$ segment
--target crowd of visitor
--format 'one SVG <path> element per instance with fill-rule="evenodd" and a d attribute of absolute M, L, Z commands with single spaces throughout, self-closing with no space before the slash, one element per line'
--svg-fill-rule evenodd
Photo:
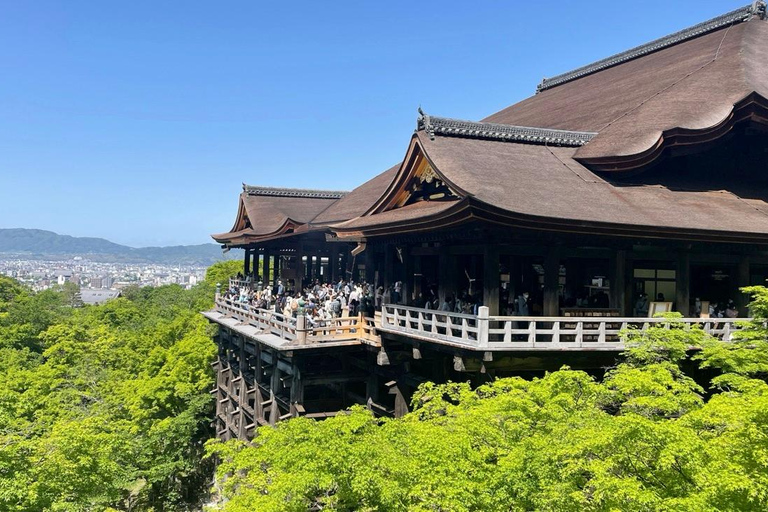
<path fill-rule="evenodd" d="M 259 280 L 254 283 L 239 279 L 240 287 L 233 282 L 228 289 L 223 292 L 223 298 L 234 301 L 246 309 L 258 309 L 271 311 L 294 319 L 302 315 L 306 316 L 309 325 L 313 327 L 327 325 L 329 321 L 336 318 L 355 317 L 361 314 L 365 317 L 373 317 L 384 301 L 384 294 L 381 286 L 377 289 L 367 283 L 341 280 L 335 283 L 323 283 L 315 281 L 299 290 L 290 284 L 279 280 L 272 285 L 266 284 Z"/>
<path fill-rule="evenodd" d="M 324 283 L 316 279 L 297 290 L 292 281 L 285 283 L 281 280 L 266 285 L 259 277 L 247 277 L 240 275 L 222 294 L 224 298 L 234 301 L 244 307 L 271 311 L 295 318 L 305 314 L 311 326 L 325 326 L 330 319 L 362 316 L 371 318 L 381 309 L 383 304 L 401 304 L 434 311 L 477 315 L 482 302 L 482 294 L 473 294 L 467 290 L 456 293 L 447 293 L 441 300 L 435 287 L 428 287 L 411 301 L 406 300 L 403 294 L 403 283 L 399 281 L 386 287 L 342 279 L 334 283 Z M 536 316 L 541 314 L 540 302 L 527 291 L 518 295 L 508 294 L 502 289 L 502 314 L 513 316 Z M 703 303 L 697 297 L 690 311 L 695 317 L 704 316 L 711 318 L 736 318 L 739 312 L 733 300 L 719 303 Z M 577 307 L 608 308 L 608 294 L 601 292 L 589 296 L 577 297 L 572 301 L 560 297 L 560 307 Z M 633 308 L 634 315 L 640 317 L 648 316 L 650 301 L 647 295 L 640 294 Z M 656 302 L 665 302 L 664 295 L 660 293 L 656 298 Z"/>

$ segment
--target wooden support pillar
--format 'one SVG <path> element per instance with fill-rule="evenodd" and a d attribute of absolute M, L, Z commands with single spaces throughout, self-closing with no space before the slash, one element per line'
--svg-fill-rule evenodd
<path fill-rule="evenodd" d="M 559 316 L 559 273 L 560 263 L 559 259 L 560 253 L 560 248 L 556 246 L 550 247 L 545 258 L 544 267 L 543 316 Z"/>
<path fill-rule="evenodd" d="M 751 271 L 749 258 L 743 257 L 738 264 L 736 274 L 736 289 L 735 301 L 738 311 L 740 317 L 744 318 L 749 317 L 748 306 L 750 299 L 750 295 L 741 292 L 741 288 L 751 285 Z"/>
<path fill-rule="evenodd" d="M 363 253 L 364 257 L 365 273 L 365 281 L 373 285 L 375 277 L 375 256 L 372 247 L 367 247 Z"/>
<path fill-rule="evenodd" d="M 243 276 L 247 276 L 250 274 L 251 268 L 251 262 L 250 264 L 251 256 L 251 249 L 245 247 L 244 254 Z"/>
<path fill-rule="evenodd" d="M 385 287 L 385 288 L 393 284 L 395 280 L 394 275 L 394 253 L 395 249 L 390 246 L 385 246 L 384 250 L 384 254 L 383 271 L 381 277 L 380 276 L 381 285 Z"/>
<path fill-rule="evenodd" d="M 447 296 L 453 295 L 455 299 L 457 292 L 456 278 L 457 274 L 455 260 L 455 256 L 449 252 L 449 247 L 443 244 L 440 248 L 439 254 L 438 291 L 439 300 L 441 305 L 445 300 Z"/>
<path fill-rule="evenodd" d="M 320 280 L 321 276 L 322 262 L 322 257 L 320 253 L 317 253 L 316 256 L 315 268 L 315 272 L 314 275 L 315 279 Z"/>
<path fill-rule="evenodd" d="M 279 392 L 280 380 L 279 355 L 277 351 L 272 352 L 273 362 L 272 368 L 273 370 L 270 386 L 270 399 L 271 403 L 270 408 L 270 413 L 268 421 L 270 425 L 275 425 L 280 415 L 279 407 L 277 403 L 276 396 Z"/>
<path fill-rule="evenodd" d="M 414 303 L 422 292 L 422 276 L 421 267 L 422 259 L 420 255 L 408 255 L 412 261 L 413 269 L 413 285 L 412 294 Z"/>
<path fill-rule="evenodd" d="M 303 247 L 296 250 L 295 279 L 295 288 L 298 293 L 303 289 L 303 282 L 305 275 L 305 268 L 303 259 L 304 255 Z"/>
<path fill-rule="evenodd" d="M 345 245 L 342 250 L 341 255 L 341 262 L 340 266 L 341 274 L 341 279 L 348 281 L 351 275 L 351 268 L 349 247 Z"/>
<path fill-rule="evenodd" d="M 378 403 L 380 398 L 379 395 L 379 378 L 375 371 L 370 373 L 368 378 L 366 382 L 366 397 L 369 410 L 371 403 Z"/>
<path fill-rule="evenodd" d="M 262 279 L 265 287 L 269 286 L 270 281 L 269 270 L 269 252 L 265 249 L 262 256 Z"/>
<path fill-rule="evenodd" d="M 282 263 L 282 259 L 278 251 L 278 253 L 274 255 L 274 261 L 273 265 L 275 280 L 282 279 L 283 277 L 284 271 Z"/>
<path fill-rule="evenodd" d="M 676 287 L 675 310 L 681 313 L 685 318 L 690 317 L 690 267 L 690 254 L 686 252 L 680 252 L 678 255 L 676 269 Z"/>
<path fill-rule="evenodd" d="M 292 416 L 297 417 L 304 411 L 303 406 L 304 384 L 302 380 L 301 373 L 297 365 L 294 363 L 292 367 L 292 377 L 290 393 L 290 404 Z"/>
<path fill-rule="evenodd" d="M 403 282 L 401 302 L 404 305 L 411 305 L 413 301 L 414 285 L 414 258 L 410 253 L 410 247 L 406 245 L 402 248 L 403 262 L 403 267 L 404 273 L 402 282 Z"/>
<path fill-rule="evenodd" d="M 619 309 L 621 316 L 628 316 L 626 293 L 627 273 L 627 256 L 625 250 L 618 250 L 611 256 L 610 265 L 610 307 Z"/>
<path fill-rule="evenodd" d="M 329 273 L 331 282 L 338 282 L 339 276 L 339 251 L 338 244 L 331 244 L 331 247 L 329 261 Z"/>
<path fill-rule="evenodd" d="M 484 250 L 483 259 L 483 305 L 488 307 L 489 315 L 494 316 L 499 315 L 500 276 L 499 271 L 499 261 L 500 257 L 498 248 L 494 246 L 486 246 Z"/>

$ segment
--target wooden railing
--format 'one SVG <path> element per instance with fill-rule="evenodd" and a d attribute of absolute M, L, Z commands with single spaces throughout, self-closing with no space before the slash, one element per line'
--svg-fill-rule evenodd
<path fill-rule="evenodd" d="M 273 334 L 296 345 L 312 344 L 356 340 L 366 344 L 379 345 L 380 341 L 376 328 L 376 319 L 359 316 L 334 318 L 326 320 L 314 326 L 304 314 L 295 318 L 268 310 L 251 307 L 234 299 L 227 299 L 220 296 L 216 299 L 216 308 L 219 312 L 240 322 L 254 327 L 265 333 Z"/>
<path fill-rule="evenodd" d="M 245 324 L 251 325 L 262 331 L 273 334 L 283 339 L 292 341 L 297 339 L 297 323 L 295 319 L 282 314 L 267 310 L 255 308 L 251 308 L 237 300 L 220 297 L 216 299 L 216 307 L 218 311 Z"/>
<path fill-rule="evenodd" d="M 234 287 L 239 288 L 250 288 L 253 283 L 250 279 L 245 279 L 229 278 L 229 286 L 230 288 Z"/>
<path fill-rule="evenodd" d="M 627 329 L 647 330 L 651 326 L 670 328 L 682 326 L 685 330 L 696 326 L 713 336 L 724 341 L 731 341 L 735 333 L 750 319 L 708 319 L 690 318 L 670 320 L 662 318 L 567 317 L 550 317 L 488 316 L 488 307 L 480 307 L 478 316 L 422 309 L 395 305 L 384 305 L 382 309 L 381 331 L 399 333 L 423 340 L 469 348 L 501 350 L 624 350 L 624 340 L 620 334 Z"/>

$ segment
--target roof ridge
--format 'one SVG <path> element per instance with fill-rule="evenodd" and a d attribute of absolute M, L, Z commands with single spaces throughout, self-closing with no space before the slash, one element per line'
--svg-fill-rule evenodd
<path fill-rule="evenodd" d="M 286 197 L 314 198 L 319 199 L 339 199 L 349 192 L 343 191 L 338 191 L 311 189 L 287 188 L 268 187 L 248 185 L 243 182 L 243 191 L 249 195 L 265 196 Z"/>
<path fill-rule="evenodd" d="M 766 2 L 762 0 L 757 0 L 748 5 L 652 41 L 625 51 L 550 78 L 545 78 L 537 87 L 536 94 L 540 92 L 614 66 L 714 31 L 729 25 L 750 20 L 753 16 L 757 15 L 762 19 L 766 19 Z"/>
<path fill-rule="evenodd" d="M 495 140 L 507 142 L 525 142 L 549 144 L 563 146 L 582 146 L 591 140 L 598 133 L 511 125 L 506 124 L 468 121 L 427 115 L 419 108 L 419 117 L 417 121 L 417 131 L 425 131 L 433 141 L 436 135 Z"/>

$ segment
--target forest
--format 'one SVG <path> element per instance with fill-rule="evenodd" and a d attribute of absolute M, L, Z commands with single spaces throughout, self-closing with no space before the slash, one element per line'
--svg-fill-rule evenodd
<path fill-rule="evenodd" d="M 223 262 L 210 268 L 205 282 L 188 291 L 177 286 L 126 289 L 122 297 L 101 306 L 73 307 L 71 289 L 31 292 L 12 279 L 0 277 L 0 511 L 170 511 L 219 510 L 228 512 L 329 510 L 344 511 L 739 511 L 768 509 L 768 341 L 764 319 L 768 317 L 768 289 L 751 287 L 753 322 L 734 343 L 718 343 L 697 329 L 685 330 L 671 318 L 669 327 L 626 333 L 630 348 L 600 379 L 566 367 L 533 379 L 502 378 L 473 389 L 466 383 L 424 384 L 413 397 L 411 412 L 401 419 L 381 419 L 359 406 L 322 422 L 299 418 L 259 429 L 253 443 L 215 441 L 211 430 L 214 345 L 214 328 L 198 313 L 212 306 L 214 286 L 239 270 L 236 262 Z"/>

